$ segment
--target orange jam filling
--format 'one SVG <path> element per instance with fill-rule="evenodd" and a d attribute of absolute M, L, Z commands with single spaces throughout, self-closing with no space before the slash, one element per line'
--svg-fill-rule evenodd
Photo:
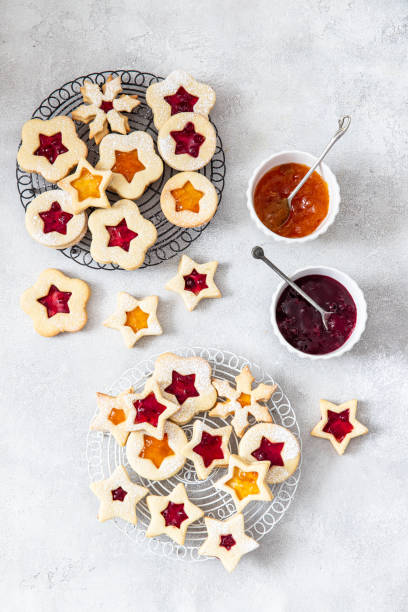
<path fill-rule="evenodd" d="M 125 325 L 130 327 L 135 334 L 142 329 L 148 328 L 148 323 L 149 313 L 144 312 L 138 305 L 134 310 L 126 312 L 126 321 Z"/>
<path fill-rule="evenodd" d="M 125 421 L 126 417 L 125 412 L 121 409 L 112 408 L 107 418 L 112 424 L 116 426 Z"/>
<path fill-rule="evenodd" d="M 100 198 L 101 194 L 100 193 L 99 186 L 102 180 L 102 176 L 94 175 L 87 169 L 83 168 L 79 177 L 70 183 L 77 190 L 78 194 L 78 199 L 80 202 L 88 198 Z"/>
<path fill-rule="evenodd" d="M 251 397 L 250 395 L 245 393 L 241 393 L 237 400 L 243 408 L 251 404 Z"/>
<path fill-rule="evenodd" d="M 241 500 L 250 495 L 257 495 L 260 491 L 257 484 L 258 474 L 257 472 L 250 472 L 244 471 L 237 467 L 234 467 L 233 476 L 230 480 L 225 484 L 234 490 L 239 500 Z"/>
<path fill-rule="evenodd" d="M 138 153 L 137 148 L 133 150 L 128 152 L 115 150 L 115 163 L 112 168 L 112 172 L 122 174 L 129 184 L 132 181 L 135 174 L 145 169 L 144 164 L 140 161 L 138 157 Z"/>
<path fill-rule="evenodd" d="M 199 202 L 205 193 L 195 189 L 191 182 L 187 181 L 183 187 L 172 190 L 171 193 L 176 202 L 175 207 L 176 213 L 185 210 L 190 211 L 194 213 L 198 213 L 200 209 Z"/>
<path fill-rule="evenodd" d="M 160 468 L 161 465 L 164 459 L 167 457 L 175 454 L 171 448 L 168 443 L 168 435 L 164 434 L 163 440 L 160 440 L 145 434 L 144 435 L 144 445 L 139 455 L 139 457 L 151 460 L 156 468 Z"/>

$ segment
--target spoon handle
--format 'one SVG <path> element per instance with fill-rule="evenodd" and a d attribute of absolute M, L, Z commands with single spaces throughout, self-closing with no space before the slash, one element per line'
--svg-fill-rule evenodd
<path fill-rule="evenodd" d="M 351 121 L 351 116 L 347 115 L 342 117 L 338 121 L 338 128 L 336 132 L 330 141 L 314 164 L 288 197 L 288 201 L 290 205 L 293 198 L 300 189 L 309 178 L 324 158 L 334 145 L 344 134 L 348 129 L 350 125 Z"/>

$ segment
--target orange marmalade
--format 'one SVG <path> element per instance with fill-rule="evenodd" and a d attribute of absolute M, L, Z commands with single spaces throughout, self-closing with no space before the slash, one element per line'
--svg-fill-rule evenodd
<path fill-rule="evenodd" d="M 282 198 L 287 198 L 310 168 L 306 165 L 294 163 L 289 163 L 274 167 L 264 174 L 256 186 L 254 197 L 255 212 L 264 225 L 279 235 L 290 238 L 299 238 L 311 234 L 320 224 L 328 213 L 329 201 L 328 185 L 319 174 L 315 171 L 295 196 L 292 201 L 292 210 L 287 220 L 277 228 L 274 223 Z"/>

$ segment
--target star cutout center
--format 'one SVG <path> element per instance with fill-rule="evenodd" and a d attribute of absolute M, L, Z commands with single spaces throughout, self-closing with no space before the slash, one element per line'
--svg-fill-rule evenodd
<path fill-rule="evenodd" d="M 198 397 L 199 394 L 195 386 L 195 374 L 183 375 L 174 370 L 172 372 L 172 381 L 170 385 L 165 388 L 165 392 L 174 395 L 177 399 L 178 402 L 181 406 L 189 397 Z"/>
<path fill-rule="evenodd" d="M 327 412 L 328 419 L 326 424 L 323 428 L 323 431 L 327 433 L 332 434 L 339 443 L 344 439 L 347 434 L 351 432 L 354 428 L 349 419 L 349 408 L 339 413 L 329 410 Z"/>
<path fill-rule="evenodd" d="M 145 422 L 150 424 L 154 427 L 157 427 L 159 418 L 162 413 L 166 410 L 166 406 L 158 402 L 153 392 L 150 392 L 145 398 L 134 401 L 133 404 L 136 411 L 136 415 L 134 419 L 134 423 L 136 424 Z"/>
<path fill-rule="evenodd" d="M 200 201 L 204 194 L 204 192 L 195 189 L 191 182 L 187 181 L 182 187 L 172 190 L 171 193 L 176 202 L 175 207 L 176 212 L 187 210 L 194 213 L 199 213 L 200 209 L 199 201 Z"/>
<path fill-rule="evenodd" d="M 99 187 L 103 177 L 96 175 L 92 174 L 86 167 L 81 170 L 80 176 L 71 182 L 72 187 L 77 190 L 78 195 L 79 203 L 88 198 L 101 198 L 100 188 Z"/>
<path fill-rule="evenodd" d="M 50 164 L 54 164 L 54 163 L 58 156 L 67 152 L 68 152 L 68 148 L 65 147 L 62 142 L 62 136 L 61 132 L 58 132 L 50 136 L 39 134 L 40 146 L 34 151 L 34 155 L 39 156 L 44 156 L 48 160 Z"/>
<path fill-rule="evenodd" d="M 171 131 L 170 134 L 176 143 L 175 152 L 176 155 L 183 154 L 187 154 L 194 158 L 198 157 L 200 149 L 205 140 L 205 137 L 195 131 L 195 125 L 191 122 L 187 122 L 183 130 L 177 131 Z"/>
<path fill-rule="evenodd" d="M 284 466 L 284 462 L 281 455 L 284 446 L 284 442 L 272 442 L 263 436 L 259 447 L 251 453 L 253 457 L 259 461 L 267 460 L 271 462 L 271 466 Z"/>
<path fill-rule="evenodd" d="M 190 291 L 196 295 L 197 295 L 204 289 L 208 288 L 206 281 L 208 275 L 198 273 L 195 267 L 190 274 L 183 276 L 185 283 L 185 287 L 183 288 L 187 291 Z"/>
<path fill-rule="evenodd" d="M 118 246 L 127 252 L 129 251 L 131 241 L 139 235 L 130 229 L 128 227 L 125 219 L 123 218 L 118 225 L 114 226 L 105 226 L 109 234 L 109 241 L 107 246 L 110 247 Z"/>
<path fill-rule="evenodd" d="M 71 292 L 65 292 L 59 291 L 55 285 L 50 285 L 49 291 L 47 295 L 43 297 L 38 299 L 39 303 L 46 307 L 48 319 L 52 317 L 58 313 L 70 313 L 68 302 L 72 294 Z"/>
<path fill-rule="evenodd" d="M 200 98 L 191 94 L 182 86 L 180 86 L 175 94 L 164 96 L 164 100 L 171 106 L 171 116 L 182 112 L 194 112 L 194 106 Z"/>
<path fill-rule="evenodd" d="M 123 175 L 127 182 L 131 183 L 135 174 L 145 169 L 145 165 L 139 160 L 137 148 L 133 150 L 128 152 L 115 150 L 115 163 L 111 170 L 115 173 Z"/>
<path fill-rule="evenodd" d="M 168 526 L 172 526 L 180 528 L 182 522 L 188 519 L 188 515 L 186 513 L 184 509 L 184 503 L 175 503 L 170 501 L 165 509 L 161 513 L 165 520 L 166 527 Z"/>

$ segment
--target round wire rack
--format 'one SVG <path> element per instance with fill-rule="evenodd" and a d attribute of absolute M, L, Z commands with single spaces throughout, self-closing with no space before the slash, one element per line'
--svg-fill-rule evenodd
<path fill-rule="evenodd" d="M 108 76 L 121 76 L 123 92 L 130 95 L 137 94 L 141 104 L 132 112 L 127 114 L 131 131 L 138 130 L 147 131 L 157 143 L 157 131 L 153 124 L 153 114 L 145 100 L 146 90 L 149 85 L 164 79 L 151 74 L 132 70 L 119 70 L 94 73 L 80 77 L 65 84 L 51 93 L 34 112 L 32 117 L 47 120 L 59 115 L 68 115 L 83 102 L 80 90 L 85 80 L 89 80 L 101 86 L 105 83 Z M 165 164 L 163 174 L 155 183 L 151 184 L 137 201 L 141 214 L 155 224 L 158 234 L 157 241 L 147 252 L 143 267 L 157 265 L 175 256 L 184 250 L 201 235 L 210 222 L 196 228 L 182 228 L 175 226 L 168 221 L 162 212 L 160 204 L 160 196 L 163 185 L 176 171 Z M 58 188 L 37 174 L 24 172 L 17 164 L 16 174 L 17 186 L 24 210 L 34 198 L 45 191 Z M 216 151 L 211 161 L 199 171 L 207 177 L 214 185 L 220 202 L 224 186 L 225 170 L 225 157 L 221 140 L 214 124 L 217 134 Z M 100 264 L 91 258 L 90 251 L 91 236 L 89 230 L 79 244 L 60 250 L 64 255 L 80 264 L 91 268 L 108 270 L 121 269 L 115 264 Z M 93 140 L 89 140 L 89 127 L 81 122 L 75 122 L 78 135 L 88 146 L 88 161 L 94 166 L 99 158 L 98 147 Z M 109 191 L 108 196 L 112 204 L 121 197 Z"/>
<path fill-rule="evenodd" d="M 125 465 L 132 480 L 148 488 L 151 494 L 166 495 L 180 482 L 184 483 L 189 499 L 203 510 L 206 516 L 221 520 L 226 519 L 237 511 L 230 495 L 215 488 L 214 484 L 225 472 L 225 468 L 215 468 L 206 480 L 199 481 L 192 462 L 188 459 L 181 471 L 171 478 L 161 481 L 153 481 L 142 477 L 134 472 L 127 461 L 125 448 L 119 446 L 111 435 L 100 432 L 90 431 L 87 438 L 87 453 L 88 470 L 91 482 L 108 478 L 118 465 Z M 116 526 L 135 542 L 144 542 L 148 549 L 157 554 L 183 560 L 196 561 L 207 559 L 198 555 L 198 550 L 207 535 L 203 518 L 189 526 L 184 546 L 180 546 L 164 535 L 153 538 L 146 538 L 145 534 L 150 520 L 150 514 L 145 500 L 141 500 L 136 507 L 138 521 L 136 526 L 119 519 L 114 519 Z M 295 473 L 284 482 L 270 487 L 274 496 L 272 502 L 252 502 L 243 509 L 246 533 L 258 541 L 269 532 L 280 521 L 294 497 L 300 477 L 300 464 Z M 199 356 L 208 360 L 212 368 L 213 377 L 225 379 L 234 385 L 235 378 L 244 366 L 248 365 L 257 383 L 275 384 L 275 380 L 259 366 L 238 355 L 216 349 L 196 347 L 183 347 L 173 352 L 185 357 Z M 154 369 L 154 364 L 157 354 L 129 369 L 117 380 L 111 386 L 107 393 L 115 395 L 132 386 L 136 392 L 143 388 L 147 377 L 151 376 Z M 301 443 L 300 434 L 296 416 L 280 385 L 267 404 L 275 423 L 282 425 L 291 431 Z M 211 418 L 204 412 L 196 417 L 216 427 L 228 424 L 226 419 Z M 239 440 L 233 431 L 230 440 L 230 451 L 237 454 Z M 192 433 L 193 421 L 182 427 L 190 440 Z"/>

